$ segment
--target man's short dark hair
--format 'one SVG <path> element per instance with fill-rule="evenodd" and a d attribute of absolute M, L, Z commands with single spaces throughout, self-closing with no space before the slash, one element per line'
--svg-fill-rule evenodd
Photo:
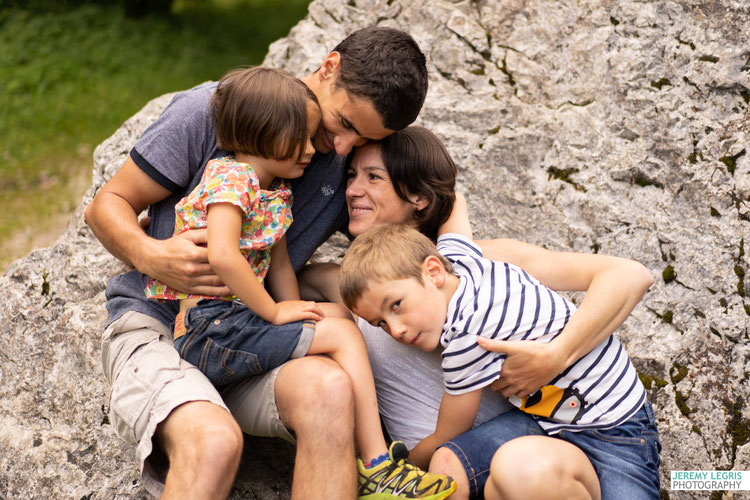
<path fill-rule="evenodd" d="M 308 102 L 318 103 L 316 96 L 303 82 L 284 70 L 263 67 L 233 69 L 222 77 L 212 98 L 213 114 L 219 146 L 227 151 L 249 154 L 265 158 L 284 160 L 295 156 L 298 161 L 304 156 L 305 145 L 308 138 L 307 122 Z"/>
<path fill-rule="evenodd" d="M 368 98 L 383 118 L 385 128 L 393 130 L 401 130 L 413 122 L 417 117 L 425 98 L 428 84 L 425 57 L 412 37 L 403 31 L 384 27 L 369 27 L 353 32 L 333 49 L 341 55 L 341 65 L 336 85 L 354 97 Z"/>

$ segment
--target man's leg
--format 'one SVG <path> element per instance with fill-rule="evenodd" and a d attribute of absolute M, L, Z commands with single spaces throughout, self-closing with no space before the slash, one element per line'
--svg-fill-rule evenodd
<path fill-rule="evenodd" d="M 169 458 L 169 467 L 162 499 L 222 499 L 227 497 L 231 489 L 241 456 L 243 438 L 239 427 L 234 419 L 226 409 L 205 401 L 196 401 L 186 403 L 175 409 L 157 428 L 155 436 L 157 441 Z"/>
<path fill-rule="evenodd" d="M 354 444 L 354 404 L 352 388 L 348 376 L 330 359 L 320 356 L 307 356 L 292 360 L 265 374 L 232 384 L 221 392 L 224 400 L 244 432 L 251 435 L 267 437 L 278 437 L 297 444 L 292 491 L 292 499 L 350 499 L 356 497 L 357 477 Z"/>
<path fill-rule="evenodd" d="M 172 344 L 170 330 L 156 320 L 142 314 L 130 312 L 112 323 L 104 333 L 102 347 L 102 357 L 104 373 L 111 385 L 110 419 L 117 434 L 126 441 L 136 445 L 136 454 L 140 464 L 143 484 L 151 494 L 185 498 L 225 498 L 232 486 L 242 448 L 242 436 L 238 426 L 229 413 L 215 388 L 199 370 L 180 358 Z M 160 459 L 165 452 L 168 461 Z"/>
<path fill-rule="evenodd" d="M 275 396 L 282 422 L 296 434 L 297 447 L 292 494 L 292 499 L 352 499 L 356 497 L 357 477 L 354 443 L 354 403 L 351 381 L 341 368 L 328 358 L 309 356 L 292 361 L 283 366 L 277 377 L 275 385 Z"/>

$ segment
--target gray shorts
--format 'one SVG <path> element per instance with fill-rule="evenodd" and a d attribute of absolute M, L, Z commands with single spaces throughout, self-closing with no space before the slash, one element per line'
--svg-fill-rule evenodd
<path fill-rule="evenodd" d="M 280 437 L 294 443 L 294 439 L 281 421 L 274 395 L 274 382 L 281 367 L 256 377 L 241 381 L 224 388 L 220 395 L 208 379 L 195 367 L 181 358 L 174 348 L 170 329 L 159 321 L 146 315 L 130 311 L 109 325 L 102 336 L 102 362 L 105 375 L 111 387 L 110 400 L 110 420 L 118 436 L 135 445 L 144 487 L 153 495 L 160 496 L 164 486 L 165 471 L 149 460 L 153 450 L 153 436 L 157 426 L 177 407 L 190 401 L 208 401 L 231 411 L 244 433 L 267 437 Z"/>

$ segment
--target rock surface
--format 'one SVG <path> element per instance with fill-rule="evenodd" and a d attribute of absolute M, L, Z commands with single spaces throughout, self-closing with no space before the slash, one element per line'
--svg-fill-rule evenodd
<path fill-rule="evenodd" d="M 670 470 L 750 469 L 750 337 L 750 298 L 746 290 L 750 245 L 750 49 L 747 44 L 750 10 L 742 1 L 621 1 L 315 0 L 306 19 L 270 48 L 265 64 L 283 67 L 301 76 L 313 71 L 331 47 L 353 29 L 377 23 L 410 31 L 428 56 L 430 91 L 418 123 L 433 129 L 445 142 L 460 168 L 460 189 L 468 198 L 477 237 L 514 237 L 553 249 L 614 254 L 639 260 L 651 269 L 657 280 L 619 333 L 646 384 L 659 421 L 662 444 L 663 496 L 671 498 L 706 497 L 668 490 Z M 123 266 L 102 248 L 82 220 L 83 207 L 122 163 L 136 138 L 170 100 L 168 95 L 154 100 L 96 149 L 93 184 L 62 238 L 52 247 L 35 251 L 14 263 L 0 279 L 4 300 L 0 320 L 0 498 L 148 498 L 139 482 L 131 448 L 115 438 L 107 417 L 107 390 L 100 367 L 99 336 L 106 321 L 103 287 Z M 288 498 L 293 450 L 274 441 L 249 440 L 232 498 Z M 335 260 L 344 252 L 340 239 L 323 247 L 316 259 Z"/>

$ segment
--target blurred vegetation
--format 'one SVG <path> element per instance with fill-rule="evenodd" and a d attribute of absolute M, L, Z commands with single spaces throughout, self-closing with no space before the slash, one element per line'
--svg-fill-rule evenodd
<path fill-rule="evenodd" d="M 271 42 L 286 35 L 291 27 L 306 14 L 309 0 L 88 0 L 0 0 L 0 196 L 4 208 L 0 221 L 0 271 L 16 256 L 2 244 L 15 235 L 49 230 L 53 216 L 73 211 L 90 181 L 93 148 L 112 133 L 149 100 L 164 93 L 188 88 L 203 81 L 216 80 L 230 67 L 261 63 Z"/>

